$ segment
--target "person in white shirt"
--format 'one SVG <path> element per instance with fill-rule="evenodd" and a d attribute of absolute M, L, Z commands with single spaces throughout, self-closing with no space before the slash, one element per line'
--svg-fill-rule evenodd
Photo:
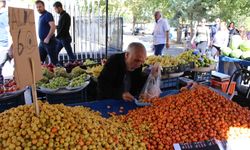
<path fill-rule="evenodd" d="M 201 26 L 197 26 L 195 30 L 195 32 L 191 41 L 192 46 L 195 42 L 196 46 L 196 49 L 198 49 L 202 55 L 206 55 L 206 50 L 210 44 L 210 31 L 208 27 L 206 25 L 206 19 L 202 19 L 201 24 Z"/>
<path fill-rule="evenodd" d="M 9 59 L 9 62 L 12 58 L 12 40 L 9 29 L 9 26 L 8 21 L 9 23 L 8 16 L 8 8 L 6 6 L 6 0 L 0 0 L 0 53 L 0 84 L 3 84 L 4 82 L 4 78 L 2 74 L 2 70 L 5 64 Z"/>
<path fill-rule="evenodd" d="M 212 49 L 212 53 L 213 57 L 219 56 L 221 52 L 221 48 L 223 47 L 227 47 L 229 39 L 229 30 L 227 28 L 226 22 L 222 22 L 221 21 L 219 30 L 215 35 L 213 41 Z"/>
<path fill-rule="evenodd" d="M 162 51 L 165 45 L 166 45 L 166 48 L 169 48 L 170 44 L 169 43 L 169 31 L 170 27 L 167 20 L 162 18 L 160 11 L 156 11 L 154 14 L 155 20 L 155 25 L 153 33 L 153 37 L 154 53 L 156 55 L 162 55 Z"/>

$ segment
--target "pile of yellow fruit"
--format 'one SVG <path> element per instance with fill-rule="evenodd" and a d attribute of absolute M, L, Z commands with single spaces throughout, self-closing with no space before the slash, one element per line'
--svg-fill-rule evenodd
<path fill-rule="evenodd" d="M 89 67 L 87 68 L 86 72 L 90 74 L 95 78 L 98 78 L 103 68 L 103 66 L 101 65 L 97 65 L 99 66 Z"/>
<path fill-rule="evenodd" d="M 34 112 L 34 107 L 29 105 L 21 106 L 6 111 L 0 114 L 0 149 L 14 149 L 18 150 L 39 149 L 45 149 L 49 150 L 60 149 L 83 149 L 81 150 L 93 149 L 97 150 L 102 149 L 135 149 L 133 150 L 145 149 L 145 144 L 141 140 L 142 138 L 134 133 L 132 127 L 128 124 L 123 124 L 114 120 L 102 118 L 99 113 L 91 111 L 92 110 L 82 107 L 69 107 L 62 105 L 51 105 L 47 103 L 39 103 L 41 111 L 39 117 L 36 116 Z"/>
<path fill-rule="evenodd" d="M 163 67 L 170 67 L 177 66 L 183 64 L 185 64 L 185 61 L 181 59 L 177 59 L 176 57 L 166 55 L 164 56 L 151 56 L 147 57 L 146 62 L 145 60 L 145 64 L 152 65 L 154 65 L 156 63 L 161 63 L 159 64 Z"/>

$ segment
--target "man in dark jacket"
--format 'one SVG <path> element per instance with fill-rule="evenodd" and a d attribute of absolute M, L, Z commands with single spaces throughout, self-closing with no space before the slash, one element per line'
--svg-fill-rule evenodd
<path fill-rule="evenodd" d="M 63 47 L 64 47 L 67 52 L 68 55 L 70 60 L 73 61 L 76 59 L 75 55 L 73 53 L 71 45 L 72 39 L 69 32 L 70 27 L 71 23 L 71 19 L 69 15 L 63 8 L 61 2 L 55 2 L 53 6 L 56 13 L 60 14 L 60 15 L 57 28 L 57 34 L 56 38 L 57 40 L 57 44 L 56 49 L 58 53 L 59 55 L 59 53 Z"/>
<path fill-rule="evenodd" d="M 101 99 L 122 99 L 130 101 L 134 99 L 134 96 L 139 96 L 141 90 L 147 78 L 147 75 L 142 72 L 142 65 L 144 62 L 146 58 L 146 50 L 144 46 L 140 43 L 138 43 L 134 42 L 134 43 L 129 44 L 127 51 L 128 52 L 113 55 L 109 58 L 104 66 L 104 67 L 98 78 L 98 98 Z"/>

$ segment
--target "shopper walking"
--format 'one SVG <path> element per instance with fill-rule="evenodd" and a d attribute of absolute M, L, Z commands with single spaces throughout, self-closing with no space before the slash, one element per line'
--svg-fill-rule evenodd
<path fill-rule="evenodd" d="M 208 27 L 206 25 L 206 20 L 204 19 L 202 19 L 201 24 L 201 26 L 197 26 L 195 30 L 194 35 L 191 41 L 192 44 L 196 43 L 196 48 L 200 51 L 202 55 L 206 55 L 206 49 L 209 47 L 210 43 L 210 31 Z"/>
<path fill-rule="evenodd" d="M 47 55 L 49 55 L 50 59 L 52 64 L 57 65 L 58 63 L 58 54 L 55 48 L 56 48 L 56 41 L 54 33 L 55 31 L 56 25 L 55 27 L 54 19 L 51 13 L 45 10 L 45 5 L 43 1 L 39 0 L 38 0 L 35 2 L 37 10 L 41 15 L 39 18 L 39 27 L 38 32 L 40 40 L 39 46 L 39 50 L 40 56 L 42 63 L 44 63 L 46 59 Z"/>
<path fill-rule="evenodd" d="M 156 11 L 154 14 L 155 20 L 155 25 L 153 33 L 153 38 L 154 50 L 154 54 L 157 55 L 162 55 L 162 51 L 165 45 L 166 45 L 166 48 L 169 48 L 170 45 L 169 40 L 169 33 L 170 27 L 167 20 L 162 18 L 160 11 Z"/>
<path fill-rule="evenodd" d="M 12 49 L 11 47 L 12 41 L 9 30 L 9 26 L 8 21 L 9 23 L 8 16 L 8 12 L 6 6 L 6 1 L 4 0 L 0 0 L 0 84 L 2 84 L 4 83 L 4 79 L 2 73 L 2 69 L 7 61 L 8 59 L 9 61 L 12 57 Z"/>
<path fill-rule="evenodd" d="M 227 47 L 229 39 L 229 32 L 227 28 L 226 22 L 221 22 L 220 25 L 220 27 L 217 33 L 216 33 L 212 42 L 213 43 L 212 48 L 212 55 L 215 59 L 216 56 L 219 56 L 221 52 L 221 48 L 226 47 Z"/>
<path fill-rule="evenodd" d="M 215 20 L 215 24 L 211 27 L 211 42 L 214 38 L 215 34 L 219 31 L 221 22 L 220 18 L 216 18 Z"/>
<path fill-rule="evenodd" d="M 70 35 L 69 31 L 71 24 L 71 18 L 69 14 L 64 10 L 61 2 L 57 1 L 58 2 L 55 2 L 53 6 L 56 13 L 60 14 L 60 15 L 57 28 L 57 34 L 56 38 L 57 40 L 56 51 L 57 51 L 59 55 L 59 53 L 63 47 L 64 47 L 67 52 L 67 53 L 69 57 L 70 61 L 75 61 L 76 58 L 73 53 L 71 45 L 72 39 Z"/>

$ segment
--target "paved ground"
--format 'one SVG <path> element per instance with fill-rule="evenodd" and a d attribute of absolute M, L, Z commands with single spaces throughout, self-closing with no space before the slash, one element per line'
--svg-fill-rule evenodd
<path fill-rule="evenodd" d="M 124 35 L 123 38 L 123 50 L 127 50 L 126 49 L 129 44 L 129 43 L 134 42 L 141 42 L 146 47 L 148 56 L 151 55 L 155 54 L 154 53 L 152 49 L 153 48 L 152 35 L 143 35 L 145 36 L 139 35 L 135 36 L 131 35 Z M 184 51 L 184 46 L 180 44 L 176 44 L 172 41 L 171 40 L 170 48 L 168 49 L 165 48 L 163 51 L 163 54 L 171 55 L 175 56 L 179 54 Z"/>

